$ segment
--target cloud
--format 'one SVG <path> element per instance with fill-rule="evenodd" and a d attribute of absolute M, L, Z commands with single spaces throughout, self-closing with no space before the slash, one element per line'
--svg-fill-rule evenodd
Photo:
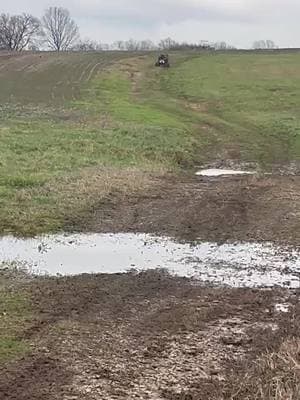
<path fill-rule="evenodd" d="M 188 19 L 205 20 L 236 19 L 248 19 L 254 16 L 247 12 L 244 5 L 245 1 L 230 0 L 232 1 L 214 0 L 153 0 L 149 1 L 143 0 L 113 0 L 109 1 L 85 0 L 70 0 L 65 2 L 82 15 L 91 15 L 103 18 L 110 18 L 114 17 L 123 18 L 130 20 L 134 23 L 139 19 L 150 21 L 157 24 L 164 22 L 171 23 L 184 21 Z"/>
<path fill-rule="evenodd" d="M 249 46 L 252 40 L 270 38 L 285 46 L 290 45 L 300 45 L 300 31 L 298 20 L 300 13 L 300 0 L 10 0 L 2 9 L 6 12 L 20 12 L 27 11 L 40 16 L 44 9 L 54 4 L 68 8 L 80 26 L 83 36 L 90 36 L 96 39 L 110 41 L 120 38 L 125 40 L 131 36 L 155 39 L 162 35 L 170 34 L 178 39 L 194 41 L 198 39 L 217 40 L 225 40 L 245 46 Z"/>
<path fill-rule="evenodd" d="M 189 19 L 211 21 L 216 20 L 245 21 L 251 21 L 260 20 L 265 18 L 272 19 L 286 13 L 290 15 L 300 11 L 300 5 L 298 1 L 294 0 L 112 0 L 108 1 L 96 0 L 66 0 L 63 2 L 69 4 L 70 8 L 77 10 L 83 15 L 96 15 L 100 17 L 109 17 L 116 16 L 130 19 L 134 22 L 138 18 L 145 20 L 151 20 L 158 22 L 181 22 Z"/>

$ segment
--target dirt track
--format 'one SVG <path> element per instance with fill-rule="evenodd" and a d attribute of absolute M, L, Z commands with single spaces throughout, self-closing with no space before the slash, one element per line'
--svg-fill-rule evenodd
<path fill-rule="evenodd" d="M 89 218 L 85 218 L 84 222 L 71 220 L 70 224 L 87 231 L 104 232 L 139 232 L 156 233 L 169 236 L 173 236 L 183 240 L 226 241 L 270 241 L 280 244 L 300 245 L 300 179 L 299 175 L 276 175 L 208 178 L 186 176 L 157 179 L 152 188 L 142 197 L 121 198 L 114 196 L 91 214 Z"/>
<path fill-rule="evenodd" d="M 299 311 L 292 305 L 298 301 L 295 293 L 282 291 L 229 290 L 197 287 L 187 280 L 171 278 L 159 272 L 150 272 L 139 275 L 107 275 L 38 280 L 27 284 L 26 289 L 30 294 L 35 311 L 35 320 L 25 328 L 22 336 L 32 343 L 32 351 L 20 361 L 0 367 L 0 398 L 4 400 L 119 399 L 229 399 L 236 387 L 238 381 L 246 372 L 254 357 L 264 348 L 276 349 L 283 339 L 296 333 L 299 325 Z M 291 304 L 290 314 L 277 313 L 274 307 L 277 302 L 287 302 Z"/>
<path fill-rule="evenodd" d="M 141 274 L 85 276 L 26 280 L 20 286 L 13 283 L 2 290 L 20 290 L 29 295 L 34 318 L 26 321 L 19 334 L 30 346 L 27 355 L 10 363 L 0 364 L 0 400 L 192 400 L 257 400 L 260 379 L 271 385 L 275 375 L 267 376 L 255 370 L 257 357 L 268 350 L 276 352 L 287 339 L 299 340 L 300 319 L 299 292 L 279 290 L 222 289 L 197 286 L 189 280 L 170 277 L 161 272 L 149 272 Z M 115 192 L 86 216 L 68 220 L 65 226 L 70 230 L 102 232 L 146 232 L 173 236 L 181 240 L 232 241 L 272 241 L 279 244 L 300 246 L 300 176 L 275 174 L 271 176 L 216 178 L 197 178 L 191 175 L 155 177 L 151 188 L 142 195 L 122 196 Z M 44 79 L 42 67 L 37 71 L 32 57 L 9 70 L 22 84 L 18 85 L 19 96 L 27 101 L 29 92 L 37 103 L 47 95 L 54 103 L 59 99 L 73 99 L 77 85 L 90 80 L 100 66 L 96 60 L 88 61 L 84 59 L 69 82 L 69 76 L 64 80 L 65 86 Z M 44 85 L 39 92 L 32 91 L 32 82 L 23 78 L 24 74 L 39 76 Z M 299 376 L 300 352 L 294 351 L 294 368 Z M 288 304 L 289 313 L 275 311 L 277 303 Z M 60 74 L 62 64 L 57 60 L 55 77 Z M 296 390 L 290 400 L 299 400 Z M 186 104 L 187 107 L 197 109 L 198 105 Z M 300 375 L 295 382 L 300 388 Z M 270 395 L 263 400 L 275 398 Z M 8 84 L 7 93 L 12 89 Z"/>
<path fill-rule="evenodd" d="M 31 299 L 34 318 L 26 323 L 20 336 L 31 344 L 31 351 L 21 359 L 0 366 L 0 399 L 7 400 L 139 400 L 211 400 L 270 399 L 274 397 L 256 397 L 262 385 L 270 386 L 276 372 L 261 371 L 256 357 L 269 350 L 276 352 L 282 344 L 299 336 L 300 322 L 299 291 L 203 288 L 186 279 L 173 278 L 161 272 L 152 272 L 140 274 L 81 276 L 66 278 L 38 279 L 26 281 L 24 289 Z M 159 233 L 174 236 L 182 240 L 264 240 L 293 245 L 299 245 L 300 182 L 299 176 L 275 176 L 203 178 L 189 176 L 157 178 L 151 190 L 142 197 L 121 198 L 115 193 L 84 221 L 70 221 L 70 226 L 96 231 L 126 231 Z M 275 311 L 278 304 L 289 304 L 289 312 Z M 293 362 L 300 363 L 298 352 Z M 296 374 L 295 385 L 300 381 Z"/>

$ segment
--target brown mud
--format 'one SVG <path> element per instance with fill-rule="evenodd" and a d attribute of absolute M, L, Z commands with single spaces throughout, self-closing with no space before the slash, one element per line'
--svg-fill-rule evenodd
<path fill-rule="evenodd" d="M 223 242 L 228 241 L 270 241 L 278 244 L 299 245 L 300 241 L 300 175 L 267 175 L 220 177 L 198 177 L 184 176 L 180 178 L 171 176 L 158 179 L 149 191 L 141 196 L 126 196 L 126 198 L 114 195 L 99 207 L 95 209 L 82 221 L 69 221 L 69 228 L 76 227 L 80 231 L 105 232 L 143 232 L 169 236 L 191 241 L 198 240 Z"/>
<path fill-rule="evenodd" d="M 26 325 L 20 336 L 29 344 L 30 350 L 23 358 L 0 365 L 0 400 L 106 400 L 121 399 L 174 400 L 297 399 L 300 392 L 300 350 L 300 324 L 299 291 L 281 290 L 232 289 L 205 287 L 187 279 L 172 277 L 163 272 L 150 271 L 139 274 L 92 275 L 26 280 L 21 285 L 29 295 L 34 317 Z M 300 178 L 296 175 L 283 176 L 271 175 L 223 177 L 214 178 L 183 176 L 179 179 L 172 176 L 157 179 L 151 189 L 142 196 L 119 196 L 115 192 L 83 221 L 69 221 L 69 226 L 96 232 L 149 232 L 175 237 L 180 240 L 233 241 L 272 241 L 281 245 L 299 246 L 300 220 Z M 275 391 L 281 391 L 282 397 L 275 397 Z M 8 290 L 19 286 L 13 283 Z"/>
<path fill-rule="evenodd" d="M 173 278 L 161 272 L 153 271 L 140 274 L 88 275 L 66 278 L 49 278 L 34 280 L 25 285 L 35 311 L 31 325 L 26 325 L 21 337 L 31 344 L 31 351 L 21 359 L 0 366 L 0 398 L 4 400 L 30 400 L 159 399 L 163 400 L 194 399 L 231 399 L 233 394 L 242 389 L 245 374 L 249 374 L 256 357 L 267 350 L 276 351 L 284 340 L 299 335 L 300 312 L 297 304 L 298 293 L 294 291 L 276 290 L 222 289 L 197 286 L 187 279 Z M 276 312 L 276 304 L 284 302 L 290 304 L 289 313 Z"/>

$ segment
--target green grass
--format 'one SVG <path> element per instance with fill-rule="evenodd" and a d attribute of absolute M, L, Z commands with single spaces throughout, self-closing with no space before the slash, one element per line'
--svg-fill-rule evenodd
<path fill-rule="evenodd" d="M 233 158 L 237 161 L 254 161 L 266 167 L 278 162 L 287 163 L 300 157 L 300 117 L 297 109 L 300 99 L 299 54 L 209 54 L 179 53 L 172 55 L 173 66 L 169 71 L 153 68 L 153 55 L 131 61 L 130 54 L 113 53 L 56 55 L 44 53 L 40 59 L 39 55 L 18 56 L 0 62 L 0 148 L 0 232 L 27 235 L 73 228 L 72 220 L 83 218 L 107 196 L 116 191 L 126 194 L 138 188 L 137 172 L 146 175 L 169 171 L 176 172 L 216 158 Z M 122 172 L 123 182 L 115 177 Z"/>
<path fill-rule="evenodd" d="M 0 290 L 0 365 L 4 362 L 23 355 L 29 350 L 28 343 L 21 339 L 20 335 L 24 328 L 26 321 L 30 314 L 27 300 L 25 295 L 21 293 L 9 292 L 3 289 L 4 290 Z"/>
<path fill-rule="evenodd" d="M 82 103 L 78 102 L 78 106 L 86 104 L 92 108 L 101 105 L 111 112 L 112 116 L 118 120 L 125 121 L 129 123 L 137 123 L 143 126 L 157 126 L 163 128 L 185 128 L 181 120 L 174 114 L 165 112 L 155 105 L 151 105 L 151 97 L 145 102 L 137 101 L 132 95 L 130 82 L 121 72 L 113 72 L 109 73 L 104 73 L 93 81 L 93 87 L 87 88 L 85 98 L 86 103 Z"/>
<path fill-rule="evenodd" d="M 217 144 L 220 150 L 235 146 L 240 152 L 240 158 L 244 160 L 255 161 L 264 165 L 279 162 L 288 162 L 300 157 L 300 118 L 298 107 L 300 100 L 300 72 L 298 67 L 300 60 L 300 54 L 251 54 L 230 54 L 210 55 L 189 60 L 177 66 L 161 79 L 161 87 L 172 96 L 178 96 L 183 99 L 205 105 L 205 110 L 199 116 L 199 120 L 209 124 L 213 129 Z"/>

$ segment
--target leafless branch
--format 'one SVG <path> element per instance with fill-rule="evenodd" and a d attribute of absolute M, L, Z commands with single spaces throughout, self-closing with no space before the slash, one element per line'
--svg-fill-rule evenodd
<path fill-rule="evenodd" d="M 35 37 L 39 35 L 40 31 L 40 21 L 36 18 L 29 14 L 25 14 L 19 15 L 15 15 L 11 16 L 8 14 L 0 14 L 0 47 L 9 50 L 16 51 L 20 51 L 24 50 Z"/>
<path fill-rule="evenodd" d="M 65 51 L 69 49 L 79 37 L 79 31 L 78 27 L 73 19 L 72 19 L 68 10 L 60 7 L 50 7 L 46 12 L 43 18 L 43 26 L 46 39 L 49 47 L 54 50 L 59 51 Z"/>

